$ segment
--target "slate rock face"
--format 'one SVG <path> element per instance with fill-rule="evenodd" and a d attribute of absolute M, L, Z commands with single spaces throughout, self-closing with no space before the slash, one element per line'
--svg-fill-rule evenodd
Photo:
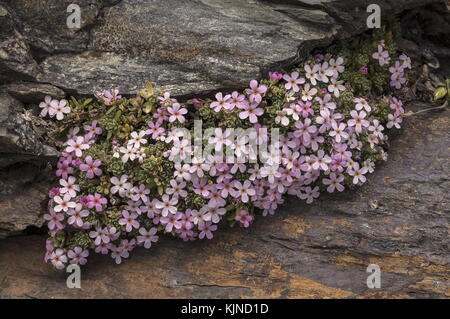
<path fill-rule="evenodd" d="M 164 237 L 150 249 L 136 248 L 131 258 L 118 265 L 108 256 L 94 254 L 82 271 L 81 289 L 67 289 L 65 284 L 67 274 L 42 263 L 45 236 L 13 238 L 0 241 L 0 298 L 210 298 L 437 298 L 450 298 L 450 199 L 448 191 L 450 187 L 450 140 L 448 130 L 450 123 L 450 111 L 437 113 L 424 113 L 407 119 L 401 134 L 392 143 L 388 161 L 369 176 L 367 183 L 356 191 L 324 196 L 311 205 L 291 199 L 273 216 L 258 218 L 248 230 L 237 227 L 232 229 L 222 228 L 214 234 L 214 239 L 186 243 L 179 240 Z M 368 275 L 366 271 L 369 264 L 377 264 L 381 270 L 381 289 L 368 289 L 366 282 Z"/>
<path fill-rule="evenodd" d="M 43 223 L 42 215 L 44 210 L 43 202 L 47 196 L 48 186 L 53 173 L 47 163 L 55 159 L 58 154 L 55 149 L 42 143 L 39 136 L 33 128 L 31 122 L 24 111 L 22 103 L 6 93 L 0 93 L 0 238 L 20 233 L 29 226 L 41 227 Z"/>
<path fill-rule="evenodd" d="M 3 0 L 14 14 L 14 19 L 9 21 L 10 29 L 21 34 L 20 40 L 12 37 L 24 47 L 20 55 L 24 70 L 18 70 L 21 76 L 31 76 L 34 80 L 59 87 L 72 94 L 89 95 L 98 90 L 119 87 L 124 94 L 136 93 L 148 79 L 160 88 L 176 95 L 194 95 L 207 93 L 213 90 L 244 87 L 250 79 L 263 77 L 267 71 L 286 69 L 303 57 L 313 48 L 326 45 L 335 39 L 349 37 L 365 30 L 367 17 L 366 6 L 374 1 L 366 0 L 349 1 L 325 0 L 276 0 L 199 0 L 195 1 L 175 0 L 115 0 L 67 0 L 59 1 L 43 0 Z M 403 0 L 399 1 L 379 1 L 383 15 L 397 13 L 410 8 L 431 3 L 438 0 Z M 82 25 L 80 30 L 69 29 L 66 24 L 67 6 L 72 3 L 80 4 Z"/>

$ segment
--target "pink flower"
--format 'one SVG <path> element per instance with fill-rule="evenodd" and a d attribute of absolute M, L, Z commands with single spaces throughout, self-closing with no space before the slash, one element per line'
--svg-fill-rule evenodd
<path fill-rule="evenodd" d="M 70 264 L 77 264 L 84 265 L 87 263 L 87 259 L 85 259 L 89 256 L 89 252 L 88 250 L 84 250 L 80 247 L 76 247 L 72 250 L 69 250 L 67 254 L 70 259 Z"/>
<path fill-rule="evenodd" d="M 178 199 L 174 197 L 175 198 L 169 199 L 171 198 L 167 195 L 163 195 L 162 197 L 162 201 L 159 201 L 159 200 L 155 202 L 155 207 L 159 209 L 161 209 L 161 214 L 164 218 L 165 217 L 169 214 L 176 214 L 177 212 L 177 207 L 175 206 L 178 202 Z"/>
<path fill-rule="evenodd" d="M 353 102 L 357 104 L 355 106 L 356 110 L 362 110 L 363 108 L 368 112 L 372 111 L 370 106 L 364 98 L 356 98 L 352 100 L 354 101 Z"/>
<path fill-rule="evenodd" d="M 110 90 L 105 90 L 102 92 L 98 92 L 94 94 L 98 99 L 102 101 L 106 104 L 108 105 L 111 104 L 117 100 L 121 98 L 122 98 L 120 94 L 119 96 L 119 91 L 118 89 L 114 89 L 113 92 L 108 91 Z"/>
<path fill-rule="evenodd" d="M 57 120 L 61 120 L 64 118 L 64 114 L 67 114 L 71 112 L 71 110 L 69 106 L 67 105 L 67 101 L 63 99 L 64 100 L 59 101 L 58 105 L 56 105 L 53 109 Z"/>
<path fill-rule="evenodd" d="M 252 186 L 251 182 L 247 180 L 242 183 L 239 181 L 235 181 L 233 186 L 237 190 L 231 189 L 230 191 L 233 197 L 238 198 L 240 198 L 242 202 L 247 203 L 249 200 L 249 196 L 254 196 L 256 193 Z"/>
<path fill-rule="evenodd" d="M 303 117 L 306 118 L 310 115 L 313 115 L 314 113 L 314 112 L 311 106 L 313 104 L 309 101 L 305 102 L 301 101 L 299 102 L 298 103 L 298 108 L 297 108 Z"/>
<path fill-rule="evenodd" d="M 330 69 L 333 71 L 333 75 L 334 77 L 338 77 L 339 73 L 340 73 L 344 72 L 345 68 L 343 65 L 344 61 L 342 57 L 339 57 L 335 60 L 336 59 L 332 58 L 328 61 Z"/>
<path fill-rule="evenodd" d="M 305 75 L 308 80 L 310 80 L 311 84 L 316 85 L 319 78 L 319 74 L 318 73 L 320 69 L 320 65 L 316 64 L 316 66 L 315 64 L 311 70 L 311 67 L 307 64 L 304 65 Z"/>
<path fill-rule="evenodd" d="M 378 60 L 380 66 L 386 65 L 389 57 L 389 55 L 388 51 L 384 51 L 384 49 L 382 45 L 380 43 L 377 48 L 377 52 L 373 53 L 372 57 L 377 60 Z"/>
<path fill-rule="evenodd" d="M 363 74 L 367 74 L 368 72 L 368 68 L 366 67 L 361 67 L 359 70 L 360 73 Z"/>
<path fill-rule="evenodd" d="M 294 92 L 298 92 L 300 89 L 298 85 L 298 84 L 302 84 L 305 83 L 305 79 L 301 77 L 300 79 L 299 77 L 299 73 L 297 72 L 292 72 L 292 73 L 290 76 L 287 74 L 284 75 L 283 78 L 287 83 L 285 85 L 286 90 L 291 90 L 291 88 Z"/>
<path fill-rule="evenodd" d="M 164 96 L 159 96 L 158 99 L 159 100 L 161 104 L 169 104 L 176 103 L 176 99 L 169 97 L 171 96 L 169 92 L 166 92 L 162 95 Z"/>
<path fill-rule="evenodd" d="M 250 222 L 253 220 L 253 216 L 249 215 L 247 211 L 245 210 L 240 210 L 238 214 L 236 215 L 234 219 L 237 221 L 238 221 L 246 228 L 250 226 Z"/>
<path fill-rule="evenodd" d="M 390 85 L 391 87 L 395 87 L 396 89 L 400 89 L 403 83 L 404 84 L 406 82 L 406 78 L 403 77 L 403 74 L 398 74 L 400 75 L 393 75 L 391 79 Z"/>
<path fill-rule="evenodd" d="M 250 102 L 259 104 L 260 103 L 262 99 L 262 95 L 267 91 L 267 87 L 263 85 L 259 86 L 257 81 L 255 80 L 251 80 L 250 83 L 250 89 L 246 89 L 245 92 L 249 97 Z"/>
<path fill-rule="evenodd" d="M 77 157 L 81 157 L 82 155 L 82 151 L 89 148 L 89 145 L 86 143 L 84 138 L 80 136 L 77 137 L 68 141 L 67 144 L 68 145 L 65 149 L 65 151 L 69 153 L 74 152 Z"/>
<path fill-rule="evenodd" d="M 354 125 L 356 133 L 361 133 L 363 127 L 368 127 L 369 125 L 369 121 L 365 120 L 365 118 L 367 114 L 365 111 L 358 112 L 354 110 L 349 113 L 352 117 L 352 119 L 347 122 L 348 127 L 353 127 Z"/>
<path fill-rule="evenodd" d="M 232 144 L 232 140 L 230 139 L 229 138 L 231 134 L 231 130 L 227 129 L 223 132 L 221 128 L 215 128 L 214 132 L 216 136 L 208 138 L 208 143 L 216 145 L 215 146 L 215 151 L 220 153 L 221 149 L 222 151 L 223 145 L 228 146 Z"/>
<path fill-rule="evenodd" d="M 179 105 L 181 104 L 175 103 L 172 106 L 167 108 L 167 111 L 171 114 L 169 118 L 169 122 L 173 122 L 177 120 L 181 123 L 184 123 L 185 121 L 184 113 L 185 115 L 188 111 L 184 108 Z"/>
<path fill-rule="evenodd" d="M 215 112 L 219 112 L 222 108 L 229 109 L 230 107 L 228 100 L 229 100 L 231 96 L 229 95 L 222 96 L 224 95 L 220 92 L 215 95 L 216 99 L 216 101 L 212 102 L 210 106 L 210 107 L 214 109 Z"/>
<path fill-rule="evenodd" d="M 56 230 L 65 228 L 63 227 L 65 226 L 61 223 L 64 219 L 64 214 L 60 213 L 59 214 L 57 213 L 52 209 L 51 208 L 48 214 L 44 214 L 44 219 L 48 221 L 48 224 L 47 225 L 50 230 Z"/>
<path fill-rule="evenodd" d="M 165 131 L 164 128 L 160 127 L 160 124 L 156 123 L 156 124 L 151 121 L 150 121 L 146 124 L 148 124 L 149 128 L 146 132 L 147 136 L 148 135 L 152 134 L 151 138 L 156 139 Z"/>
<path fill-rule="evenodd" d="M 92 124 L 90 125 L 86 125 L 85 124 L 84 129 L 87 133 L 87 136 L 86 134 L 87 139 L 90 139 L 96 135 L 98 135 L 102 134 L 102 129 L 99 127 L 97 127 L 97 120 L 93 120 Z"/>
<path fill-rule="evenodd" d="M 269 72 L 269 79 L 272 81 L 276 82 L 283 78 L 283 75 L 281 73 L 275 72 Z"/>
<path fill-rule="evenodd" d="M 71 176 L 66 180 L 64 179 L 60 179 L 60 185 L 62 186 L 60 190 L 60 193 L 63 194 L 68 194 L 72 197 L 76 197 L 76 192 L 81 190 L 80 189 L 79 186 L 75 184 L 76 180 L 75 177 Z"/>
<path fill-rule="evenodd" d="M 140 225 L 138 221 L 135 219 L 139 216 L 135 213 L 131 213 L 131 214 L 127 211 L 126 210 L 122 212 L 122 217 L 124 218 L 119 219 L 119 224 L 123 226 L 125 226 L 125 230 L 128 232 L 130 232 L 134 229 L 132 228 L 138 229 Z"/>
<path fill-rule="evenodd" d="M 198 229 L 200 230 L 199 237 L 201 239 L 203 239 L 206 235 L 206 238 L 211 239 L 213 238 L 213 236 L 212 232 L 217 230 L 217 226 L 213 224 L 210 222 L 206 222 L 201 225 L 199 225 Z"/>
<path fill-rule="evenodd" d="M 312 203 L 314 199 L 319 197 L 320 193 L 319 192 L 319 187 L 317 186 L 312 189 L 311 187 L 305 187 L 302 189 L 303 191 L 300 195 L 299 197 L 304 200 L 306 200 L 307 205 L 308 204 Z"/>
<path fill-rule="evenodd" d="M 312 158 L 314 158 L 314 162 L 312 166 L 313 169 L 316 170 L 320 170 L 326 171 L 329 169 L 328 164 L 330 164 L 332 160 L 331 159 L 327 154 L 326 156 L 323 150 L 319 150 L 317 153 L 317 156 L 313 155 Z"/>
<path fill-rule="evenodd" d="M 328 90 L 330 93 L 334 93 L 335 97 L 339 97 L 340 95 L 340 91 L 344 91 L 346 89 L 344 85 L 342 85 L 343 81 L 336 81 L 335 79 L 331 79 L 331 82 L 329 86 L 328 85 Z"/>
<path fill-rule="evenodd" d="M 99 212 L 103 210 L 103 205 L 106 205 L 107 203 L 107 199 L 102 197 L 101 196 L 100 194 L 96 193 L 93 195 L 88 195 L 87 198 L 88 204 L 87 202 L 87 207 L 90 208 L 95 208 L 97 212 Z"/>
<path fill-rule="evenodd" d="M 228 103 L 224 105 L 224 108 L 228 110 L 232 110 L 236 107 L 239 108 L 243 108 L 247 103 L 243 94 L 239 94 L 237 91 L 233 91 L 235 92 L 232 92 L 231 97 L 227 100 Z"/>
<path fill-rule="evenodd" d="M 359 182 L 363 183 L 366 181 L 366 177 L 363 175 L 367 173 L 368 169 L 365 167 L 360 168 L 358 162 L 355 162 L 351 168 L 349 168 L 348 172 L 350 176 L 354 176 L 353 178 L 353 182 L 354 184 L 358 184 Z"/>
<path fill-rule="evenodd" d="M 137 236 L 137 242 L 141 244 L 148 250 L 151 246 L 152 242 L 157 242 L 159 237 L 160 236 L 155 235 L 157 232 L 157 228 L 153 227 L 148 231 L 143 227 L 139 229 L 140 236 Z"/>
<path fill-rule="evenodd" d="M 53 201 L 58 204 L 54 207 L 54 209 L 57 213 L 58 212 L 62 211 L 67 212 L 69 208 L 74 208 L 76 207 L 76 203 L 72 201 L 71 200 L 72 197 L 68 194 L 66 194 L 62 197 L 58 196 L 53 197 Z"/>
<path fill-rule="evenodd" d="M 132 195 L 131 197 L 133 201 L 143 200 L 141 201 L 145 203 L 148 201 L 148 197 L 147 196 L 150 192 L 150 190 L 146 189 L 145 185 L 143 184 L 142 184 L 138 187 L 134 187 L 131 189 Z"/>
<path fill-rule="evenodd" d="M 345 132 L 346 124 L 342 123 L 337 124 L 339 123 L 333 121 L 331 125 L 332 125 L 332 131 L 330 131 L 329 135 L 335 138 L 336 142 L 340 143 L 342 141 L 348 139 L 349 135 Z"/>
<path fill-rule="evenodd" d="M 315 133 L 317 130 L 316 126 L 312 125 L 311 124 L 311 119 L 307 118 L 303 121 L 305 122 L 300 121 L 296 121 L 295 126 L 298 130 L 294 131 L 294 136 L 298 138 L 302 138 L 305 142 L 305 143 L 309 143 L 311 138 L 311 134 Z"/>
<path fill-rule="evenodd" d="M 74 225 L 78 227 L 82 227 L 84 224 L 84 222 L 82 218 L 85 217 L 89 216 L 89 211 L 87 210 L 81 210 L 82 206 L 83 205 L 79 204 L 73 209 L 69 210 L 67 214 L 70 216 L 66 222 L 70 225 Z"/>
<path fill-rule="evenodd" d="M 188 194 L 186 190 L 183 189 L 186 187 L 186 182 L 182 182 L 178 183 L 176 180 L 172 179 L 170 182 L 170 185 L 171 187 L 166 188 L 166 194 L 171 195 L 176 198 L 177 198 L 180 196 L 184 198 L 188 196 Z"/>
<path fill-rule="evenodd" d="M 79 167 L 81 171 L 86 172 L 85 178 L 91 179 L 102 174 L 102 169 L 98 168 L 101 164 L 101 160 L 98 159 L 94 161 L 91 156 L 87 156 L 85 160 L 85 163 L 80 165 Z"/>
<path fill-rule="evenodd" d="M 404 110 L 402 101 L 397 99 L 398 98 L 393 97 L 390 106 L 391 109 L 395 110 L 395 115 L 398 116 L 404 113 Z"/>
<path fill-rule="evenodd" d="M 259 104 L 255 103 L 251 103 L 244 106 L 244 111 L 243 111 L 239 113 L 239 117 L 240 119 L 244 119 L 249 118 L 250 123 L 257 123 L 258 121 L 258 116 L 261 116 L 264 112 L 265 111 L 261 108 L 256 107 Z"/>
<path fill-rule="evenodd" d="M 346 188 L 340 184 L 344 180 L 344 176 L 341 174 L 336 175 L 335 173 L 332 173 L 328 176 L 331 178 L 324 178 L 322 181 L 324 185 L 329 185 L 327 189 L 327 190 L 329 193 L 333 193 L 336 188 L 339 192 L 341 192 Z"/>
<path fill-rule="evenodd" d="M 395 126 L 398 129 L 400 129 L 400 123 L 402 122 L 402 118 L 400 116 L 392 115 L 394 114 L 389 114 L 388 116 L 388 120 L 389 120 L 387 124 L 386 123 L 386 127 L 390 129 L 391 128 Z"/>
<path fill-rule="evenodd" d="M 403 54 L 399 56 L 400 61 L 402 61 L 402 67 L 405 68 L 411 69 L 411 60 L 407 55 Z"/>
<path fill-rule="evenodd" d="M 51 254 L 50 259 L 54 267 L 55 267 L 58 269 L 63 269 L 65 265 L 66 262 L 67 264 L 67 257 L 63 249 L 58 248 Z"/>
<path fill-rule="evenodd" d="M 58 101 L 51 98 L 51 96 L 45 96 L 44 102 L 41 102 L 39 105 L 40 108 L 42 108 L 40 115 L 42 117 L 48 116 L 47 115 L 47 114 L 51 117 L 53 117 L 55 114 L 55 110 L 59 103 Z"/>
<path fill-rule="evenodd" d="M 165 231 L 168 232 L 172 232 L 173 228 L 178 229 L 180 229 L 182 226 L 181 220 L 182 216 L 182 214 L 178 212 L 177 213 L 168 215 L 167 216 L 160 219 L 161 223 L 161 224 L 165 225 Z"/>
<path fill-rule="evenodd" d="M 380 138 L 381 140 L 383 137 L 383 133 L 381 132 L 385 129 L 384 128 L 379 122 L 377 119 L 374 119 L 373 121 L 373 125 L 369 126 L 369 131 L 372 131 L 374 135 Z"/>

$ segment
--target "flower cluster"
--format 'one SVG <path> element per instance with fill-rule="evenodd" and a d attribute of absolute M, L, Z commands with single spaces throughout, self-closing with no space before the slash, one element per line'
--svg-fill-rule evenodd
<path fill-rule="evenodd" d="M 41 109 L 40 116 L 45 118 L 48 114 L 52 119 L 53 117 L 60 121 L 63 120 L 64 116 L 69 113 L 70 113 L 71 110 L 68 104 L 67 100 L 63 99 L 59 101 L 55 99 L 54 98 L 53 100 L 51 96 L 46 96 L 43 102 L 40 103 L 39 106 L 42 110 Z"/>
<path fill-rule="evenodd" d="M 74 112 L 84 112 L 95 107 L 105 111 L 93 119 L 85 120 L 82 126 L 70 129 L 57 166 L 56 175 L 60 178 L 58 187 L 50 190 L 49 212 L 45 215 L 50 233 L 45 260 L 62 269 L 67 263 L 85 264 L 90 249 L 101 254 L 108 254 L 119 264 L 138 245 L 149 249 L 161 233 L 171 234 L 185 241 L 213 238 L 214 233 L 223 222 L 249 227 L 258 212 L 264 215 L 273 214 L 284 201 L 286 195 L 294 195 L 310 204 L 323 192 L 340 192 L 365 182 L 367 174 L 373 172 L 376 161 L 388 158 L 384 146 L 387 140 L 385 128 L 399 128 L 404 110 L 400 99 L 390 96 L 380 97 L 371 95 L 370 88 L 362 95 L 355 95 L 354 83 L 346 80 L 352 72 L 369 78 L 372 67 L 358 65 L 347 67 L 344 57 L 328 53 L 316 55 L 288 74 L 271 72 L 267 80 L 252 80 L 243 92 L 217 93 L 214 100 L 194 99 L 181 104 L 167 92 L 157 95 L 149 84 L 133 99 L 122 98 L 117 90 L 98 93 L 96 102 L 74 104 Z M 383 44 L 379 43 L 371 58 L 377 61 L 397 88 L 406 82 L 405 70 L 411 67 L 409 58 L 403 55 L 392 65 Z M 201 121 L 211 132 L 193 144 L 191 136 L 195 138 L 194 121 Z M 265 150 L 257 155 L 252 146 Z M 245 134 L 235 134 L 236 129 L 244 129 Z M 270 132 L 275 130 L 280 133 L 278 139 Z"/>

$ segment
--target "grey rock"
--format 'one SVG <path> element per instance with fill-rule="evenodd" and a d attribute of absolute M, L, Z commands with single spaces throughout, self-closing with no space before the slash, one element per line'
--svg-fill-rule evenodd
<path fill-rule="evenodd" d="M 58 154 L 56 150 L 42 143 L 39 136 L 33 129 L 24 112 L 22 103 L 6 93 L 0 93 L 0 238 L 20 233 L 29 226 L 41 227 L 43 223 L 42 214 L 44 201 L 47 195 L 49 180 L 53 175 L 52 170 L 47 167 L 48 161 L 56 159 Z"/>
<path fill-rule="evenodd" d="M 65 92 L 62 90 L 52 85 L 48 84 L 39 83 L 31 82 L 19 82 L 15 83 L 0 85 L 0 92 L 5 92 L 22 102 L 26 104 L 37 103 L 44 100 L 45 96 L 49 95 L 50 96 L 56 99 L 63 99 L 65 96 Z"/>
<path fill-rule="evenodd" d="M 173 0 L 146 1 L 142 0 L 102 1 L 78 1 L 82 8 L 83 27 L 76 32 L 65 27 L 63 8 L 71 1 L 16 1 L 8 0 L 9 5 L 14 8 L 24 25 L 24 34 L 39 56 L 39 65 L 43 70 L 37 77 L 38 81 L 53 84 L 72 94 L 89 95 L 96 91 L 118 87 L 124 95 L 134 93 L 140 89 L 146 80 L 152 81 L 159 89 L 170 91 L 176 96 L 204 94 L 220 89 L 242 88 L 250 79 L 259 78 L 271 70 L 286 70 L 314 48 L 324 46 L 334 40 L 351 36 L 366 30 L 367 7 L 372 1 L 307 0 L 303 1 L 287 0 L 280 1 L 268 0 L 201 0 L 195 1 Z M 409 8 L 430 3 L 436 0 L 379 1 L 383 14 L 394 14 Z M 42 22 L 50 19 L 51 30 Z M 41 3 L 34 14 L 32 9 L 36 7 Z"/>
<path fill-rule="evenodd" d="M 17 23 L 9 10 L 0 3 L 0 83 L 7 83 L 19 80 L 34 80 L 39 70 L 38 65 L 30 53 L 30 49 L 23 35 L 17 29 Z"/>
<path fill-rule="evenodd" d="M 8 166 L 11 162 L 11 157 L 15 158 L 15 162 L 19 162 L 29 160 L 30 158 L 39 159 L 56 156 L 57 152 L 46 146 L 42 143 L 38 134 L 34 131 L 30 121 L 24 113 L 22 103 L 12 97 L 6 93 L 0 93 L 0 167 L 4 167 L 3 158 L 7 158 Z"/>
<path fill-rule="evenodd" d="M 163 237 L 150 249 L 136 248 L 131 258 L 118 265 L 108 256 L 92 253 L 83 271 L 82 289 L 66 289 L 66 272 L 58 273 L 43 261 L 45 236 L 24 236 L 0 240 L 0 298 L 449 298 L 450 258 L 449 182 L 450 162 L 448 129 L 450 122 L 450 112 L 446 110 L 439 113 L 423 113 L 405 120 L 402 135 L 392 141 L 389 160 L 368 177 L 367 183 L 355 191 L 326 195 L 310 205 L 291 198 L 274 216 L 258 217 L 249 229 L 223 227 L 214 233 L 214 240 L 189 242 Z M 381 269 L 381 289 L 368 289 L 366 268 L 370 264 L 377 264 Z M 417 105 L 418 110 L 425 105 Z"/>
<path fill-rule="evenodd" d="M 0 239 L 10 236 L 20 234 L 30 226 L 38 227 L 42 227 L 44 223 L 43 214 L 45 210 L 45 199 L 47 198 L 48 186 L 51 181 L 49 180 L 52 175 L 51 169 L 41 165 L 40 167 L 31 163 L 8 166 L 8 169 L 0 170 Z"/>

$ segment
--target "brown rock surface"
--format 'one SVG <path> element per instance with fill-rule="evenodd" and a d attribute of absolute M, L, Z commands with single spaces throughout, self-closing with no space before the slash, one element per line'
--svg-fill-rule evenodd
<path fill-rule="evenodd" d="M 67 273 L 55 271 L 43 262 L 45 237 L 41 236 L 15 237 L 0 241 L 0 298 L 18 297 L 23 298 L 118 298 L 122 297 L 139 298 L 261 297 L 312 298 L 366 298 L 371 297 L 450 298 L 450 263 L 449 188 L 450 142 L 448 129 L 450 111 L 438 113 L 425 113 L 409 118 L 400 136 L 393 141 L 388 162 L 381 165 L 362 188 L 336 195 L 324 196 L 313 205 L 307 205 L 292 199 L 274 216 L 257 219 L 250 229 L 235 228 L 230 230 L 225 227 L 215 235 L 214 240 L 188 243 L 166 238 L 149 250 L 139 249 L 134 251 L 130 259 L 117 266 L 110 257 L 94 255 L 82 270 L 81 289 L 67 289 L 65 282 Z M 378 264 L 381 269 L 381 289 L 368 289 L 366 285 L 366 269 L 369 264 Z"/>

